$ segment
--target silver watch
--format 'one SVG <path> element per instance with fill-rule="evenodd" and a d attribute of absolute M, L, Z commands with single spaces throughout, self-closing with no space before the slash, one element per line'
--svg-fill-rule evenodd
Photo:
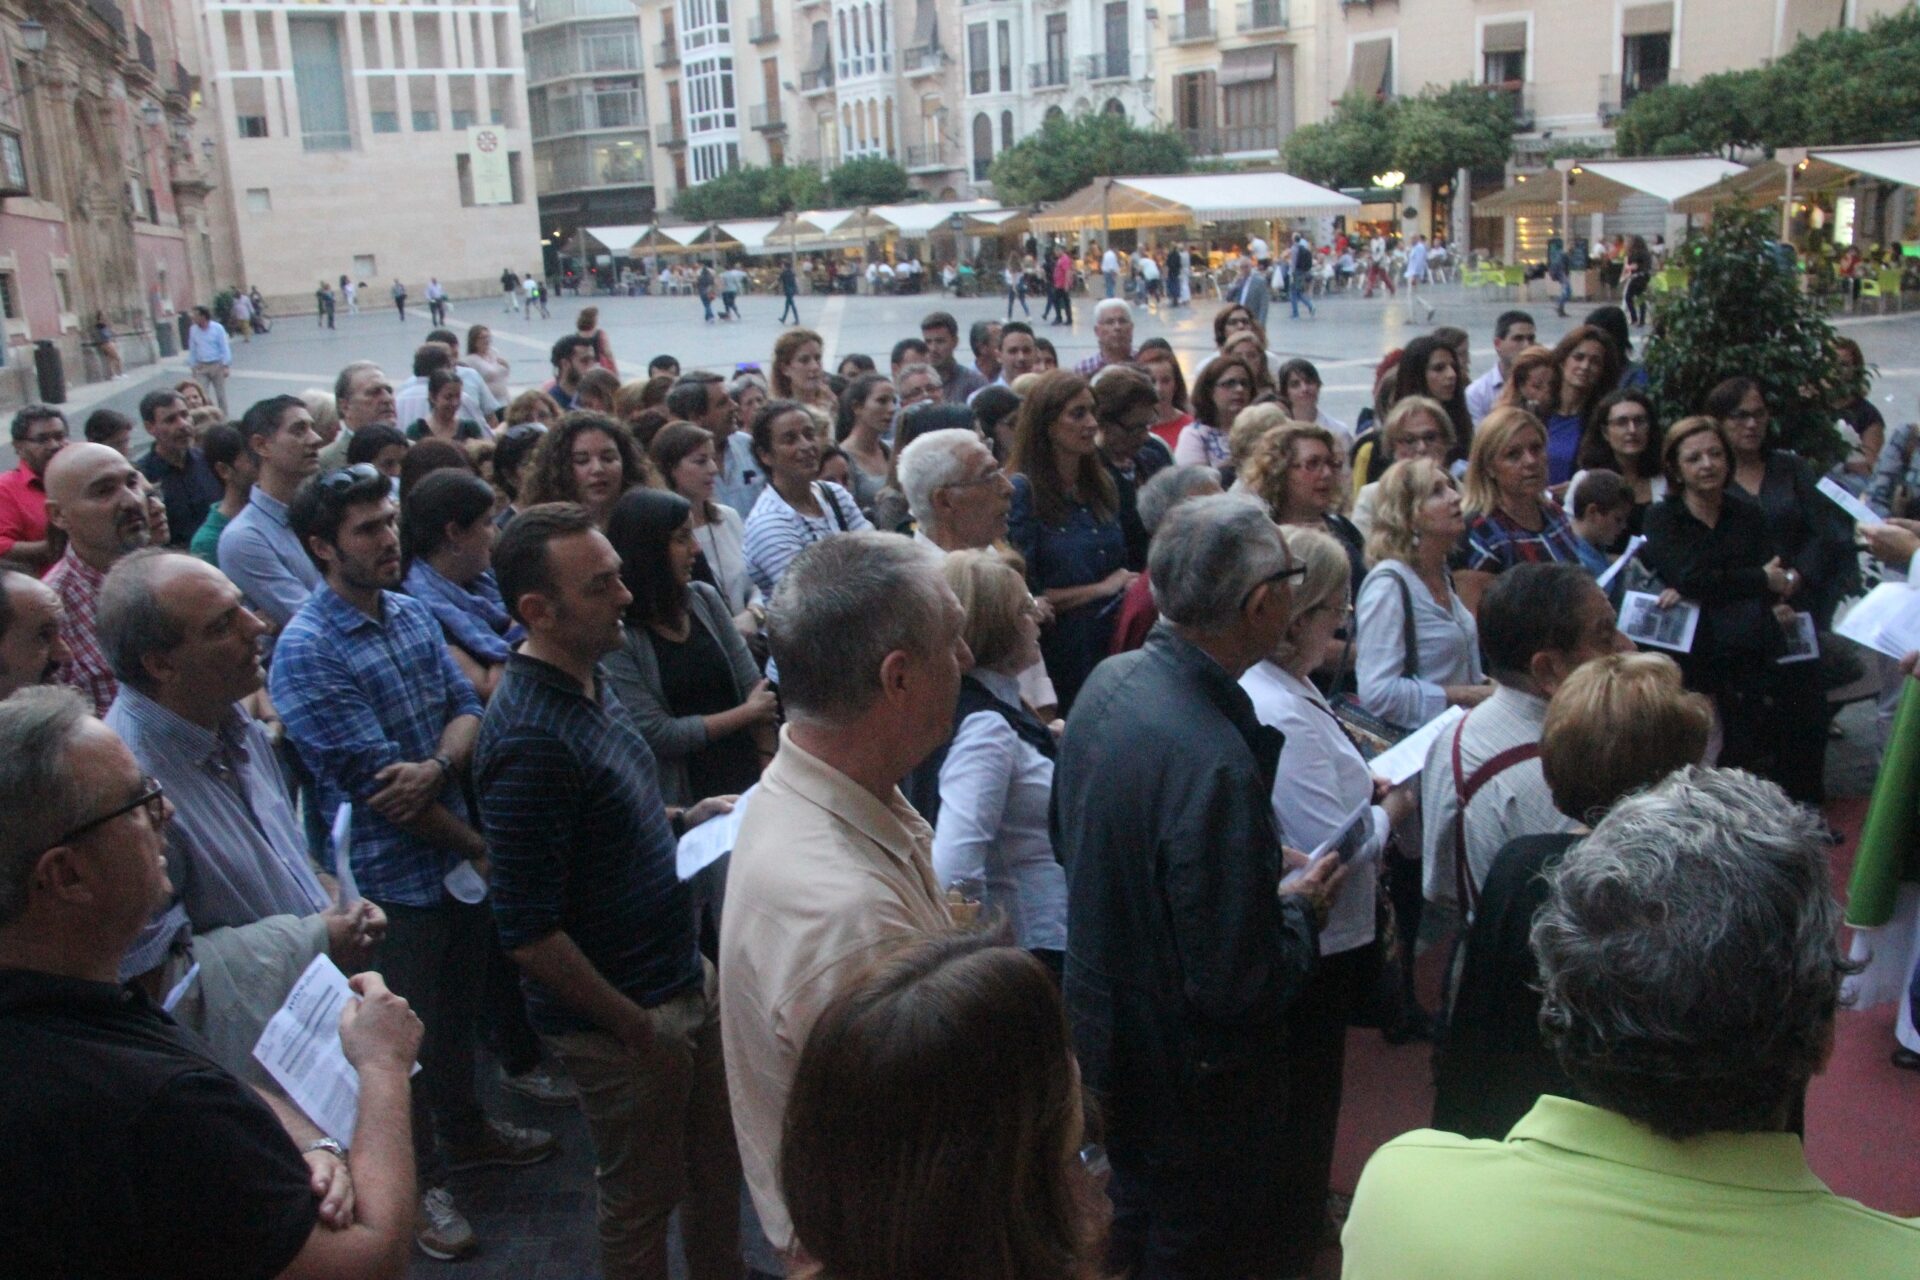
<path fill-rule="evenodd" d="M 326 1151 L 344 1162 L 347 1158 L 347 1153 L 344 1147 L 335 1139 L 323 1136 L 308 1143 L 302 1149 L 302 1156 L 317 1151 Z"/>

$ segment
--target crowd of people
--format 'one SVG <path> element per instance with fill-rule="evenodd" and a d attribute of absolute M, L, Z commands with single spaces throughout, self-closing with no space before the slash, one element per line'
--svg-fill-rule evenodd
<path fill-rule="evenodd" d="M 519 391 L 485 324 L 429 332 L 403 381 L 356 360 L 324 391 L 265 397 L 232 421 L 190 382 L 142 398 L 143 455 L 124 416 L 98 410 L 75 442 L 58 408 L 20 410 L 0 500 L 0 845 L 0 1163 L 16 1202 L 0 1241 L 26 1274 L 398 1276 L 412 1249 L 454 1260 L 483 1247 L 452 1193 L 451 1174 L 551 1158 L 555 1135 L 486 1113 L 479 1070 L 533 1103 L 580 1109 L 593 1149 L 602 1273 L 664 1278 L 673 1213 L 691 1277 L 1303 1277 L 1337 1237 L 1348 1275 L 1538 1276 L 1578 1254 L 1596 1274 L 1901 1273 L 1920 1252 L 1920 1226 L 1835 1197 L 1805 1166 L 1803 1093 L 1831 1053 L 1844 958 L 1819 809 L 1831 715 L 1822 663 L 1778 661 L 1857 589 L 1856 530 L 1773 434 L 1762 384 L 1734 377 L 1678 422 L 1658 422 L 1617 307 L 1543 348 L 1523 311 L 1495 322 L 1496 365 L 1473 377 L 1468 334 L 1443 327 L 1388 353 L 1354 427 L 1326 414 L 1316 366 L 1274 351 L 1246 291 L 1220 307 L 1213 354 L 1189 371 L 1113 289 L 1094 306 L 1095 353 L 1070 368 L 1010 307 L 1025 286 L 1009 277 L 1009 320 L 961 324 L 938 310 L 879 359 L 789 327 L 766 363 L 723 378 L 662 354 L 625 381 L 594 307 L 554 347 L 545 384 Z M 1347 1215 L 1329 1191 L 1349 1027 L 1435 1044 L 1435 1128 L 1395 1138 L 1371 1158 Z M 323 1133 L 251 1054 L 296 979 L 323 955 L 351 978 L 339 1039 L 360 1086 L 352 1133 Z M 1891 569 L 1919 548 L 1913 432 L 1863 420 L 1859 460 L 1838 469 L 1890 522 L 1863 532 Z M 1639 652 L 1615 623 L 1625 585 L 1700 614 L 1686 652 Z M 682 838 L 711 822 L 734 826 L 715 861 L 681 874 Z M 1383 746 L 1425 729 L 1425 760 L 1391 780 L 1374 773 Z M 1415 957 L 1441 946 L 1443 998 L 1422 1001 Z"/>

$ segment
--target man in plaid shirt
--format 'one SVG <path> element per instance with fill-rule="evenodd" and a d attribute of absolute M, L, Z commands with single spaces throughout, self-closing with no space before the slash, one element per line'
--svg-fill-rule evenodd
<path fill-rule="evenodd" d="M 415 1242 L 433 1258 L 464 1257 L 477 1247 L 471 1228 L 454 1207 L 444 1185 L 449 1172 L 486 1165 L 524 1165 L 544 1159 L 557 1148 L 551 1135 L 486 1117 L 475 1094 L 475 1038 L 492 930 L 484 880 L 488 849 L 473 825 L 459 778 L 469 767 L 482 705 L 447 650 L 440 626 L 426 606 L 394 591 L 401 576 L 395 509 L 388 479 L 367 463 L 319 475 L 302 486 L 288 509 L 288 521 L 324 577 L 278 638 L 269 687 L 290 738 L 315 780 L 320 811 L 330 819 L 341 804 L 352 804 L 350 861 L 358 887 L 390 920 L 379 964 L 392 989 L 411 1002 L 427 1027 L 420 1072 L 414 1079 L 414 1137 L 422 1194 Z"/>
<path fill-rule="evenodd" d="M 45 476 L 49 526 L 63 531 L 68 542 L 64 553 L 43 579 L 60 597 L 64 611 L 60 635 L 71 655 L 59 678 L 91 699 L 95 715 L 104 716 L 119 688 L 97 640 L 94 620 L 96 599 L 107 572 L 121 557 L 148 544 L 150 536 L 145 495 L 139 471 L 119 451 L 98 443 L 75 443 L 60 450 L 48 464 Z"/>

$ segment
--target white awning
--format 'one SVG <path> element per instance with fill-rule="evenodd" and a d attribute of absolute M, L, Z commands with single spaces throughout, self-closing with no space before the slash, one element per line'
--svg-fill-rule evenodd
<path fill-rule="evenodd" d="M 1733 161 L 1703 157 L 1684 157 L 1668 159 L 1636 159 L 1613 161 L 1584 161 L 1582 167 L 1594 174 L 1669 203 L 1708 187 L 1744 170 L 1745 166 Z"/>
<path fill-rule="evenodd" d="M 646 233 L 649 227 L 643 225 L 623 225 L 581 228 L 585 234 L 615 254 L 626 254 Z"/>
<path fill-rule="evenodd" d="M 1279 171 L 1099 179 L 1032 218 L 1032 227 L 1038 231 L 1059 232 L 1098 228 L 1104 223 L 1115 229 L 1285 219 L 1357 211 L 1360 201 Z"/>
<path fill-rule="evenodd" d="M 684 247 L 691 245 L 694 241 L 707 232 L 713 223 L 698 223 L 670 226 L 658 223 L 652 228 L 659 235 L 676 244 Z"/>
<path fill-rule="evenodd" d="M 1908 143 L 1894 146 L 1827 149 L 1811 151 L 1813 158 L 1904 186 L 1920 187 L 1920 143 Z"/>
<path fill-rule="evenodd" d="M 742 252 L 750 255 L 769 251 L 778 246 L 769 246 L 767 242 L 769 234 L 780 225 L 780 219 L 768 219 L 718 223 L 719 230 L 727 238 L 738 243 Z"/>
<path fill-rule="evenodd" d="M 945 229 L 950 217 L 957 213 L 969 218 L 978 218 L 990 213 L 1013 214 L 995 201 L 980 199 L 968 201 L 873 206 L 870 212 L 892 224 L 902 236 L 911 239 L 923 238 L 932 232 Z"/>

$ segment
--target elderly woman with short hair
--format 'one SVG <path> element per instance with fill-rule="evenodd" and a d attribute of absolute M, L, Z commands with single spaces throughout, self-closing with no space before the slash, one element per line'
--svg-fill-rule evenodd
<path fill-rule="evenodd" d="M 1053 850 L 1047 822 L 1057 750 L 1054 733 L 1025 706 L 1020 693 L 1020 675 L 1040 660 L 1038 607 L 1019 570 L 1001 552 L 957 550 L 944 559 L 943 572 L 966 614 L 965 636 L 975 667 L 962 677 L 951 740 L 929 763 L 937 777 L 937 807 L 922 814 L 934 824 L 932 864 L 942 886 L 962 885 L 967 895 L 1005 917 L 1015 943 L 1036 953 L 1058 974 L 1066 940 L 1066 892 L 1064 872 Z"/>
<path fill-rule="evenodd" d="M 1336 510 L 1341 496 L 1341 453 L 1337 439 L 1325 428 L 1305 421 L 1285 421 L 1265 432 L 1238 476 L 1245 490 L 1264 500 L 1280 526 L 1314 529 L 1331 535 L 1343 546 L 1349 558 L 1352 592 L 1356 595 L 1367 569 L 1362 536 L 1354 524 Z"/>
<path fill-rule="evenodd" d="M 1502 1138 L 1542 1094 L 1573 1095 L 1571 1084 L 1539 1037 L 1538 965 L 1529 942 L 1530 923 L 1547 896 L 1545 878 L 1587 833 L 1585 826 L 1575 832 L 1523 836 L 1506 845 L 1488 871 L 1465 943 L 1444 1048 L 1437 1052 L 1434 1127 L 1472 1137 Z M 1711 704 L 1701 695 L 1686 691 L 1677 665 L 1663 654 L 1610 654 L 1580 666 L 1562 684 L 1549 703 L 1541 745 L 1541 768 L 1557 809 L 1579 823 L 1596 823 L 1619 800 L 1703 759 L 1712 725 Z"/>
<path fill-rule="evenodd" d="M 1350 865 L 1345 885 L 1319 935 L 1319 965 L 1288 1011 L 1286 1061 L 1291 1073 L 1288 1090 L 1283 1247 L 1272 1271 L 1285 1276 L 1306 1275 L 1320 1247 L 1340 1102 L 1346 1027 L 1378 976 L 1374 949 L 1376 886 L 1392 826 L 1415 811 L 1413 794 L 1376 780 L 1311 677 L 1327 663 L 1348 617 L 1351 597 L 1345 546 L 1325 532 L 1296 526 L 1282 529 L 1289 552 L 1307 570 L 1292 592 L 1287 630 L 1273 653 L 1240 677 L 1259 722 L 1279 731 L 1284 739 L 1271 796 L 1276 820 L 1288 843 L 1304 850 L 1330 846 L 1326 854 Z"/>
<path fill-rule="evenodd" d="M 1617 804 L 1547 877 L 1547 898 L 1529 934 L 1542 994 L 1541 1028 L 1580 1100 L 1543 1096 L 1501 1143 L 1421 1131 L 1393 1140 L 1372 1157 L 1361 1177 L 1343 1237 L 1348 1280 L 1418 1275 L 1531 1276 L 1566 1270 L 1568 1259 L 1604 1249 L 1604 1266 L 1583 1266 L 1585 1273 L 1640 1277 L 1679 1269 L 1700 1276 L 1889 1276 L 1912 1272 L 1920 1241 L 1915 1224 L 1834 1196 L 1811 1171 L 1793 1125 L 1807 1086 L 1832 1054 L 1842 981 L 1857 968 L 1845 958 L 1821 818 L 1766 782 L 1737 771 L 1688 768 Z M 1525 1231 L 1491 1231 L 1484 1217 L 1492 1204 Z"/>

